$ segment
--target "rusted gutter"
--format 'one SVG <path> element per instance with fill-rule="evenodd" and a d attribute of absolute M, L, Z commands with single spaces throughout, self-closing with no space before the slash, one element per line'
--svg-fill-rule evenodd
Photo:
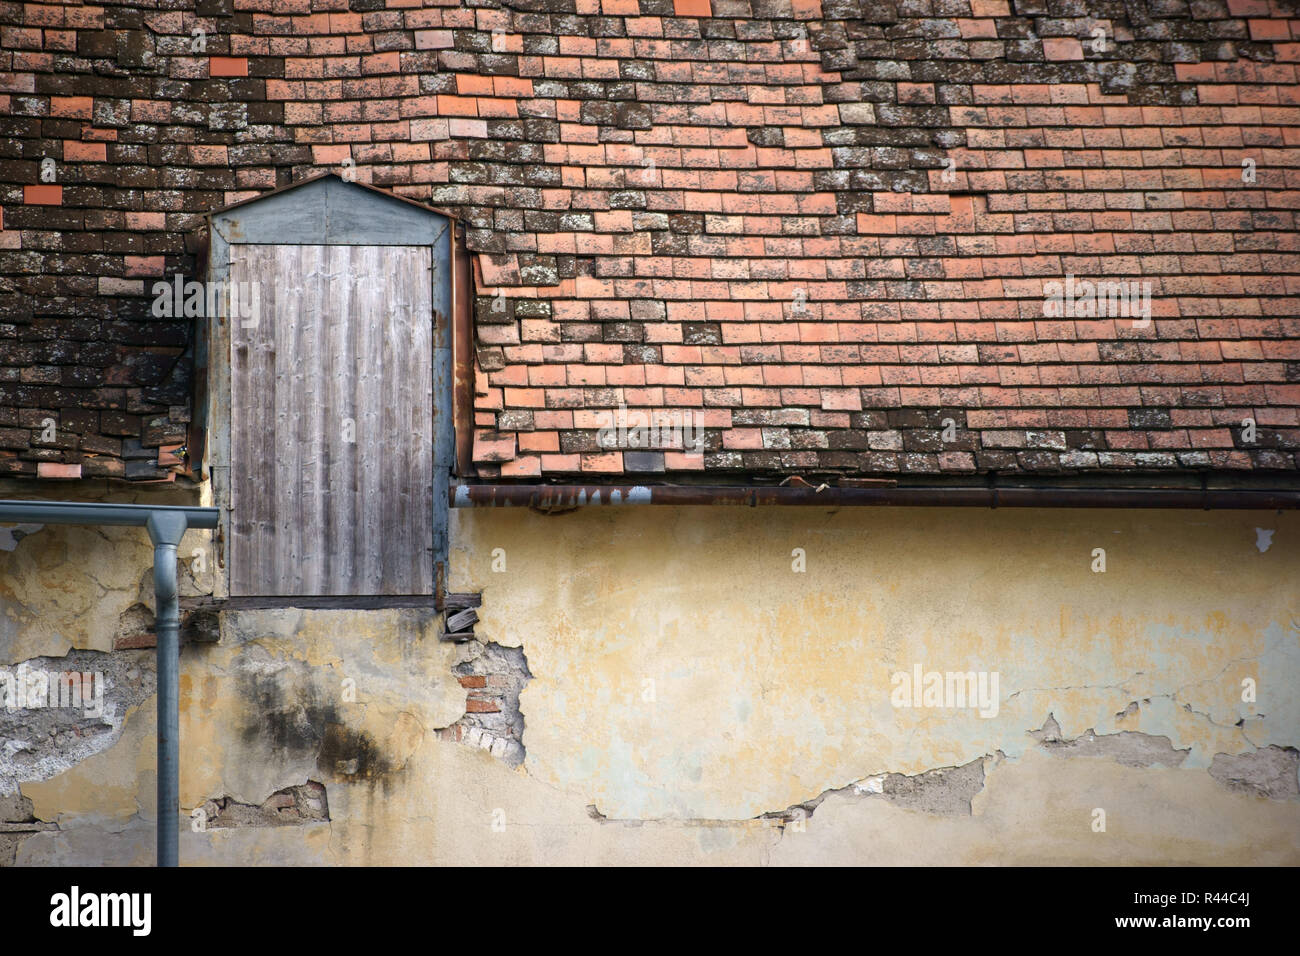
<path fill-rule="evenodd" d="M 1219 489 L 1213 488 L 1083 488 L 1032 486 L 896 487 L 863 488 L 766 486 L 606 485 L 535 485 L 461 484 L 452 486 L 452 507 L 523 507 L 557 511 L 586 506 L 662 505 L 799 506 L 841 507 L 854 506 L 975 507 L 1248 510 L 1300 509 L 1300 490 Z"/>
<path fill-rule="evenodd" d="M 474 412 L 473 404 L 474 360 L 473 356 L 474 334 L 473 304 L 474 296 L 469 254 L 466 249 L 463 228 L 460 223 L 453 222 L 451 240 L 452 281 L 451 288 L 453 298 L 452 313 L 453 328 L 451 338 L 453 349 L 453 413 L 457 474 L 473 474 L 472 450 L 473 446 Z"/>

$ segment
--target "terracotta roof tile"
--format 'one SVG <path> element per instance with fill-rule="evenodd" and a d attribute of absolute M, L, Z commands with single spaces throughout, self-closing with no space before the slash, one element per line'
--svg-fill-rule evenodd
<path fill-rule="evenodd" d="M 1105 4 L 1085 11 L 1073 0 L 948 0 L 869 5 L 856 0 L 503 0 L 488 7 L 367 0 L 324 10 L 304 0 L 241 0 L 238 8 L 197 0 L 197 8 L 161 11 L 9 4 L 0 31 L 0 97 L 12 129 L 0 210 L 0 474 L 159 477 L 188 418 L 192 375 L 185 324 L 146 317 L 150 279 L 194 272 L 198 247 L 187 240 L 204 212 L 348 163 L 360 180 L 461 215 L 475 263 L 477 367 L 474 455 L 483 476 L 524 479 L 567 474 L 853 472 L 899 474 L 1296 469 L 1300 440 L 1300 248 L 1293 211 L 1300 207 L 1300 36 L 1283 2 Z M 601 448 L 597 434 L 621 410 L 697 415 L 702 453 L 670 446 Z M 40 174 L 43 156 L 55 159 L 55 182 Z"/>

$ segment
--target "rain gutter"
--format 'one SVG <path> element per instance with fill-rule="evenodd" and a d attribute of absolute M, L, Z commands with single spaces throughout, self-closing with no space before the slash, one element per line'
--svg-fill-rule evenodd
<path fill-rule="evenodd" d="M 451 488 L 452 507 L 524 507 L 548 510 L 593 506 L 660 505 L 799 506 L 841 507 L 852 506 L 970 507 L 1173 509 L 1266 509 L 1300 509 L 1300 489 L 1182 488 L 1132 488 L 988 485 L 948 487 L 908 487 L 764 486 L 459 484 Z"/>

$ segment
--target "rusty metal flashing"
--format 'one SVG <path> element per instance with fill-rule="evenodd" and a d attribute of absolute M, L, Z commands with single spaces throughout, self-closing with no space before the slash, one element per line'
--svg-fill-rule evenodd
<path fill-rule="evenodd" d="M 463 224 L 453 222 L 451 247 L 452 267 L 452 326 L 451 343 L 453 351 L 453 417 L 455 456 L 455 476 L 471 476 L 476 474 L 473 461 L 474 371 L 473 282 L 470 255 L 466 249 Z"/>
<path fill-rule="evenodd" d="M 987 485 L 853 488 L 822 485 L 818 487 L 651 485 L 517 485 L 461 483 L 452 487 L 452 507 L 522 507 L 551 511 L 588 506 L 661 505 L 688 506 L 802 506 L 843 507 L 850 506 L 1068 508 L 1263 510 L 1300 508 L 1300 489 L 1184 488 L 1131 488 Z"/>

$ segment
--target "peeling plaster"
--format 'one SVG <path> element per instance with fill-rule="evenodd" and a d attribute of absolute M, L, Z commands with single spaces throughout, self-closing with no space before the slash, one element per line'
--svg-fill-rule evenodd
<path fill-rule="evenodd" d="M 214 829 L 249 827 L 301 826 L 329 822 L 328 798 L 325 786 L 315 781 L 308 781 L 299 786 L 287 787 L 273 794 L 259 806 L 245 804 L 228 797 L 221 797 L 206 801 L 191 814 L 192 819 L 198 821 L 198 826 Z"/>
<path fill-rule="evenodd" d="M 192 807 L 212 793 L 224 793 L 240 803 L 260 805 L 273 793 L 304 780 L 317 779 L 329 787 L 335 782 L 379 782 L 401 772 L 422 740 L 465 714 L 466 693 L 452 672 L 457 646 L 437 640 L 438 617 L 430 611 L 318 611 L 284 610 L 230 612 L 223 615 L 222 640 L 218 646 L 186 648 L 182 655 L 181 696 L 181 733 L 201 770 L 190 783 L 182 772 L 182 805 Z"/>
<path fill-rule="evenodd" d="M 38 534 L 24 536 L 13 550 L 0 549 L 0 665 L 41 656 L 62 656 L 72 648 L 110 652 L 123 615 L 137 603 L 152 608 L 152 546 L 144 529 L 135 527 L 48 525 Z M 105 482 L 85 481 L 76 487 L 76 500 L 163 505 L 194 504 L 195 493 L 179 488 L 120 491 Z M 181 595 L 210 592 L 211 572 L 195 576 L 188 572 L 194 549 L 207 546 L 211 532 L 190 529 L 178 549 L 182 558 Z M 31 494 L 31 486 L 0 478 L 0 497 L 23 498 Z"/>
<path fill-rule="evenodd" d="M 503 647 L 499 644 L 471 641 L 458 645 L 462 660 L 453 668 L 461 684 L 468 691 L 467 712 L 459 721 L 438 732 L 440 738 L 456 741 L 488 752 L 514 768 L 523 764 L 526 753 L 523 738 L 525 723 L 519 700 L 521 691 L 531 678 L 523 648 Z"/>
<path fill-rule="evenodd" d="M 45 526 L 42 524 L 20 523 L 15 525 L 0 526 L 0 551 L 10 552 L 15 550 L 22 539 L 41 530 Z"/>
<path fill-rule="evenodd" d="M 1289 800 L 1300 799 L 1300 752 L 1295 748 L 1284 748 L 1269 746 L 1250 753 L 1236 755 L 1218 754 L 1209 768 L 1209 774 L 1227 789 L 1277 800 Z"/>
<path fill-rule="evenodd" d="M 1024 732 L 1053 713 L 1066 739 L 1131 732 L 1166 738 L 1188 768 L 1207 769 L 1216 754 L 1300 740 L 1300 701 L 1286 689 L 1300 684 L 1300 642 L 1290 622 L 1300 616 L 1294 581 L 1300 553 L 1285 536 L 1276 536 L 1266 573 L 1250 562 L 1258 517 L 1245 513 L 761 509 L 663 508 L 614 514 L 590 510 L 544 519 L 519 511 L 453 513 L 453 580 L 484 595 L 477 632 L 484 640 L 525 645 L 534 675 L 520 701 L 529 718 L 527 771 L 616 819 L 749 819 L 869 776 L 957 767 L 998 751 L 1017 760 L 1035 743 Z M 1002 701 L 992 720 L 962 711 L 890 707 L 889 675 L 918 663 L 932 669 L 999 672 Z M 1110 571 L 1091 573 L 1091 550 L 1106 544 Z M 1243 678 L 1260 681 L 1259 702 L 1242 701 Z M 489 554 L 506 549 L 509 573 L 492 573 Z M 806 549 L 807 573 L 792 573 L 793 547 Z"/>
<path fill-rule="evenodd" d="M 479 640 L 520 661 L 517 702 L 499 712 L 502 730 L 527 716 L 527 745 L 517 766 L 444 738 L 469 716 L 465 650 L 437 640 L 437 619 L 417 612 L 266 611 L 223 614 L 221 643 L 182 649 L 182 859 L 188 862 L 334 863 L 826 863 L 830 862 L 1293 863 L 1300 861 L 1300 803 L 1281 783 L 1299 737 L 1300 609 L 1293 583 L 1300 558 L 1291 536 L 1276 535 L 1265 563 L 1253 546 L 1259 516 L 1231 514 L 779 510 L 677 508 L 542 518 L 526 511 L 454 513 L 453 589 L 483 591 Z M 128 713 L 117 743 L 47 780 L 23 785 L 35 821 L 60 828 L 24 834 L 14 862 L 152 862 L 153 698 Z M 939 670 L 996 670 L 1002 678 L 998 716 L 889 706 L 889 674 L 920 661 Z M 328 819 L 302 826 L 218 826 L 194 834 L 187 814 L 216 795 L 253 821 L 304 780 L 328 788 Z M 75 563 L 53 532 L 31 543 L 48 576 Z M 25 591 L 26 613 L 68 620 L 60 595 Z M 148 556 L 119 573 L 123 610 L 137 603 Z M 1110 572 L 1091 575 L 1087 558 L 1095 540 L 1106 542 Z M 509 574 L 491 573 L 494 547 L 508 550 Z M 1089 813 L 1107 808 L 1109 833 L 1091 832 Z M 807 550 L 807 573 L 791 572 L 790 548 Z M 1258 702 L 1241 700 L 1245 678 L 1258 683 Z M 812 810 L 794 828 L 796 807 Z M 117 628 L 119 614 L 93 626 Z"/>
<path fill-rule="evenodd" d="M 78 706 L 59 706 L 59 691 L 50 685 L 42 698 L 33 699 L 34 706 L 23 706 L 21 690 L 14 693 L 9 702 L 17 706 L 5 706 L 5 688 L 0 684 L 0 795 L 16 794 L 20 783 L 47 780 L 115 744 L 121 736 L 125 714 L 153 695 L 156 677 L 152 653 L 135 652 L 108 654 L 92 651 L 72 651 L 63 657 L 37 657 L 3 669 L 10 676 L 31 684 L 33 674 L 44 675 L 41 684 L 54 683 L 60 674 L 89 675 L 90 682 L 77 682 L 76 700 L 63 699 Z"/>
<path fill-rule="evenodd" d="M 913 775 L 890 773 L 864 778 L 845 787 L 826 791 L 809 801 L 798 804 L 771 816 L 779 820 L 783 828 L 803 825 L 824 801 L 832 795 L 865 799 L 878 797 L 900 808 L 935 814 L 971 815 L 973 798 L 984 788 L 986 759 L 982 757 L 959 767 L 937 768 Z"/>
<path fill-rule="evenodd" d="M 1175 750 L 1167 736 L 1158 736 L 1132 731 L 1123 731 L 1114 734 L 1098 735 L 1091 729 L 1078 737 L 1070 739 L 1062 738 L 1059 725 L 1050 713 L 1042 728 L 1030 734 L 1045 751 L 1061 757 L 1100 757 L 1114 760 L 1126 766 L 1147 767 L 1158 764 L 1170 767 L 1180 766 L 1187 758 L 1189 750 Z"/>

